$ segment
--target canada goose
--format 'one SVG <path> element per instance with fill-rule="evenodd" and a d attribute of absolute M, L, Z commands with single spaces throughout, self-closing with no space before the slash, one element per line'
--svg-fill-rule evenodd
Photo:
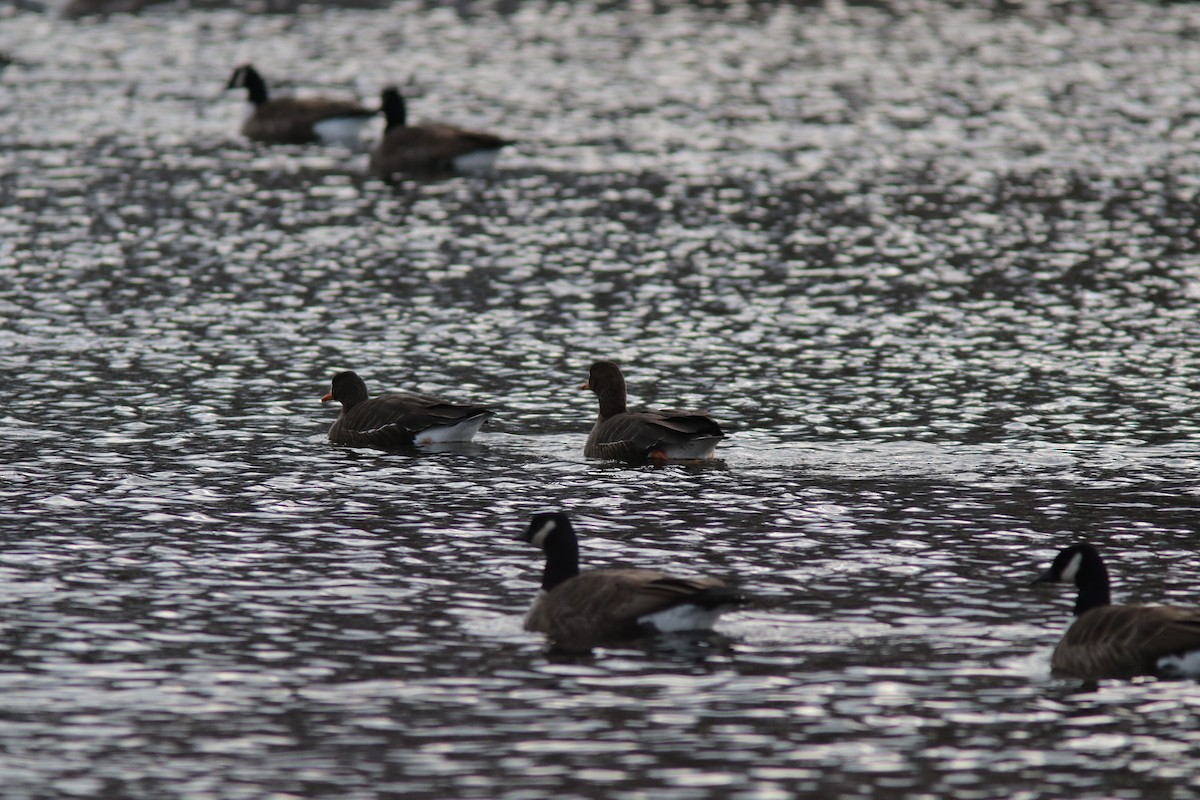
<path fill-rule="evenodd" d="M 369 398 L 365 382 L 354 371 L 344 371 L 333 376 L 331 390 L 320 399 L 322 403 L 336 401 L 342 404 L 342 411 L 329 429 L 330 442 L 355 446 L 398 447 L 470 441 L 486 420 L 495 414 L 483 406 L 460 405 L 436 398 L 412 394 L 392 393 Z"/>
<path fill-rule="evenodd" d="M 252 65 L 246 64 L 235 69 L 225 89 L 243 88 L 247 90 L 249 107 L 240 132 L 252 140 L 278 144 L 339 143 L 352 148 L 356 145 L 362 129 L 378 112 L 351 101 L 320 98 L 303 98 L 285 97 L 269 99 L 265 81 Z"/>
<path fill-rule="evenodd" d="M 1098 552 L 1090 543 L 1079 543 L 1062 550 L 1049 568 L 1033 583 L 1056 582 L 1075 583 L 1078 593 L 1074 609 L 1075 619 L 1054 650 L 1051 662 L 1054 669 L 1086 677 L 1126 678 L 1139 675 L 1184 676 L 1200 677 L 1200 609 L 1165 605 L 1111 605 L 1108 571 Z"/>
<path fill-rule="evenodd" d="M 399 174 L 438 174 L 476 172 L 484 172 L 491 169 L 500 149 L 515 142 L 487 133 L 477 132 L 439 123 L 408 126 L 405 100 L 395 87 L 388 87 L 381 94 L 381 107 L 386 119 L 386 126 L 382 139 L 370 155 L 369 171 L 387 181 Z"/>
<path fill-rule="evenodd" d="M 701 412 L 674 410 L 631 412 L 627 410 L 625 380 L 618 365 L 611 361 L 597 361 L 591 365 L 588 379 L 579 388 L 595 391 L 599 401 L 599 415 L 585 445 L 584 457 L 613 459 L 631 462 L 710 459 L 724 434 L 717 422 Z"/>
<path fill-rule="evenodd" d="M 580 573 L 577 540 L 569 518 L 562 511 L 535 514 L 523 539 L 544 551 L 546 558 L 541 588 L 526 616 L 524 626 L 526 630 L 545 633 L 559 645 L 578 646 L 630 638 L 646 632 L 671 632 L 709 629 L 720 614 L 748 602 L 742 594 L 718 579 L 709 577 L 683 578 L 648 569 L 624 568 L 594 570 Z"/>

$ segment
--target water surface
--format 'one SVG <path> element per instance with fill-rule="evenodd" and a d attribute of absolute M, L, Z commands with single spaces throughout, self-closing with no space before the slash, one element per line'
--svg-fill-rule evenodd
<path fill-rule="evenodd" d="M 7 378 L 0 471 L 0 686 L 0 774 L 7 797 L 355 798 L 1040 797 L 1192 797 L 1198 789 L 1200 695 L 1194 683 L 1144 680 L 1090 685 L 1048 672 L 1049 653 L 1070 612 L 1069 592 L 1027 586 L 1061 546 L 1085 536 L 1103 547 L 1123 599 L 1195 602 L 1200 268 L 1193 221 L 1200 173 L 1200 10 L 1147 3 L 1012 9 L 672 4 L 641 8 L 525 3 L 445 9 L 405 2 L 351 10 L 308 5 L 293 15 L 166 7 L 75 22 L 23 7 L 0 11 L 0 200 L 0 360 Z M 539 575 L 538 553 L 516 539 L 531 513 L 553 506 L 573 514 L 588 565 L 634 564 L 736 577 L 762 604 L 723 619 L 712 636 L 665 637 L 563 657 L 520 627 Z M 386 83 L 403 85 L 417 117 L 443 119 L 521 139 L 492 177 L 386 186 L 365 176 L 365 152 L 248 144 L 236 135 L 242 99 L 219 92 L 234 65 L 252 59 L 278 90 L 373 99 Z M 581 458 L 595 397 L 576 388 L 598 356 L 624 363 L 635 405 L 707 407 L 731 431 L 713 467 L 630 468 Z M 472 445 L 431 454 L 333 448 L 324 440 L 333 412 L 318 403 L 334 371 L 356 368 L 374 392 L 402 387 L 491 404 L 499 414 Z"/>

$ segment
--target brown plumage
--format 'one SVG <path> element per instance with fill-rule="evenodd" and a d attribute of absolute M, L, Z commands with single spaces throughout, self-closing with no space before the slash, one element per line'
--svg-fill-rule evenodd
<path fill-rule="evenodd" d="M 455 404 L 445 400 L 416 394 L 392 393 L 370 398 L 364 381 L 354 372 L 346 371 L 334 375 L 330 391 L 321 398 L 322 403 L 336 401 L 342 403 L 342 411 L 329 430 L 329 441 L 339 444 L 387 448 L 469 441 L 493 412 L 481 406 Z"/>
<path fill-rule="evenodd" d="M 1159 675 L 1168 676 L 1193 675 L 1200 666 L 1200 609 L 1165 605 L 1111 605 L 1108 573 L 1101 556 L 1091 544 L 1080 543 L 1060 551 L 1051 567 L 1034 582 L 1074 582 L 1078 590 L 1075 608 L 1075 619 L 1055 648 L 1050 663 L 1055 670 L 1091 678 L 1128 678 L 1140 675 Z"/>
<path fill-rule="evenodd" d="M 353 101 L 321 98 L 302 98 L 286 97 L 270 99 L 265 82 L 252 65 L 246 64 L 234 70 L 226 89 L 246 88 L 252 109 L 241 126 L 241 133 L 252 140 L 280 144 L 303 144 L 321 141 L 338 141 L 350 145 L 356 141 L 359 130 L 378 112 Z"/>
<path fill-rule="evenodd" d="M 664 632 L 708 629 L 721 613 L 745 603 L 747 599 L 735 589 L 713 577 L 677 577 L 653 570 L 634 568 L 579 571 L 577 541 L 569 519 L 561 512 L 535 514 L 525 535 L 525 540 L 543 549 L 546 558 L 541 591 L 525 618 L 526 630 L 545 633 L 560 646 L 578 647 L 630 638 L 649 632 Z"/>
<path fill-rule="evenodd" d="M 635 463 L 649 461 L 698 460 L 711 459 L 718 443 L 724 434 L 718 423 L 702 412 L 673 410 L 630 412 L 627 408 L 627 393 L 625 380 L 618 365 L 610 361 L 597 361 L 590 367 L 588 380 L 579 387 L 592 390 L 597 394 L 599 402 L 599 416 L 585 444 L 584 457 L 611 459 Z"/>
<path fill-rule="evenodd" d="M 381 106 L 387 121 L 383 137 L 370 155 L 369 170 L 373 174 L 388 181 L 401 174 L 449 174 L 459 172 L 478 172 L 490 169 L 500 149 L 515 142 L 487 133 L 468 130 L 441 123 L 431 123 L 408 127 L 405 101 L 396 88 L 390 87 L 382 91 Z"/>
<path fill-rule="evenodd" d="M 1159 663 L 1160 658 L 1181 654 L 1200 647 L 1200 610 L 1176 606 L 1156 605 L 1110 605 L 1091 609 L 1079 616 L 1057 645 L 1052 656 L 1052 666 L 1058 670 L 1078 675 L 1121 678 L 1168 673 Z"/>

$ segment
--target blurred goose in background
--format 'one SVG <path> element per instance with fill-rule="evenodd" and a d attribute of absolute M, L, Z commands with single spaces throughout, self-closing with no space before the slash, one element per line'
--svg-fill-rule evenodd
<path fill-rule="evenodd" d="M 1108 571 L 1095 547 L 1087 543 L 1078 543 L 1062 550 L 1048 569 L 1034 583 L 1062 582 L 1075 584 L 1078 590 L 1074 611 L 1075 619 L 1054 650 L 1050 664 L 1056 670 L 1093 678 L 1126 678 L 1142 675 L 1157 675 L 1167 677 L 1200 677 L 1200 609 L 1165 605 L 1123 605 L 1111 603 Z"/>
<path fill-rule="evenodd" d="M 391 180 L 401 174 L 442 174 L 486 172 L 491 169 L 501 149 L 516 142 L 487 133 L 472 131 L 440 123 L 431 123 L 414 126 L 407 125 L 407 112 L 404 98 L 395 87 L 388 87 L 381 94 L 381 107 L 386 119 L 386 127 L 382 139 L 370 155 L 369 168 L 371 173 L 385 180 Z"/>
<path fill-rule="evenodd" d="M 579 388 L 595 391 L 599 401 L 599 415 L 585 445 L 584 457 L 612 459 L 635 463 L 650 461 L 691 461 L 711 459 L 718 443 L 725 436 L 718 423 L 703 413 L 696 411 L 669 410 L 630 412 L 627 408 L 627 392 L 625 380 L 619 366 L 611 361 L 597 361 L 591 365 L 588 379 Z"/>
<path fill-rule="evenodd" d="M 241 128 L 241 133 L 252 140 L 277 144 L 338 143 L 350 147 L 357 146 L 362 130 L 378 112 L 353 101 L 321 98 L 269 97 L 265 81 L 252 65 L 246 64 L 235 69 L 225 89 L 245 88 L 248 94 L 249 108 Z"/>
<path fill-rule="evenodd" d="M 577 647 L 630 638 L 649 632 L 674 632 L 710 629 L 719 615 L 748 602 L 745 596 L 719 579 L 708 577 L 679 577 L 648 569 L 626 568 L 604 569 L 579 572 L 578 545 L 570 519 L 562 511 L 535 514 L 523 539 L 543 550 L 546 557 L 541 588 L 526 616 L 524 626 L 526 630 L 545 633 L 560 646 Z"/>
<path fill-rule="evenodd" d="M 329 441 L 339 444 L 388 448 L 470 441 L 480 428 L 495 413 L 482 406 L 456 404 L 442 399 L 408 393 L 388 393 L 370 399 L 365 383 L 354 371 L 343 371 L 333 377 L 330 391 L 321 398 L 321 403 L 338 402 L 343 406 L 341 412 L 329 430 Z"/>

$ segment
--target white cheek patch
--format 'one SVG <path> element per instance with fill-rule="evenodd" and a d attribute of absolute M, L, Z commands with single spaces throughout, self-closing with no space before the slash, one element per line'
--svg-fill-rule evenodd
<path fill-rule="evenodd" d="M 548 520 L 541 528 L 536 531 L 530 541 L 535 547 L 542 548 L 546 539 L 551 532 L 557 527 L 553 520 Z"/>
<path fill-rule="evenodd" d="M 1061 574 L 1060 580 L 1064 582 L 1073 582 L 1077 576 L 1082 560 L 1082 554 L 1076 552 L 1063 570 Z"/>

